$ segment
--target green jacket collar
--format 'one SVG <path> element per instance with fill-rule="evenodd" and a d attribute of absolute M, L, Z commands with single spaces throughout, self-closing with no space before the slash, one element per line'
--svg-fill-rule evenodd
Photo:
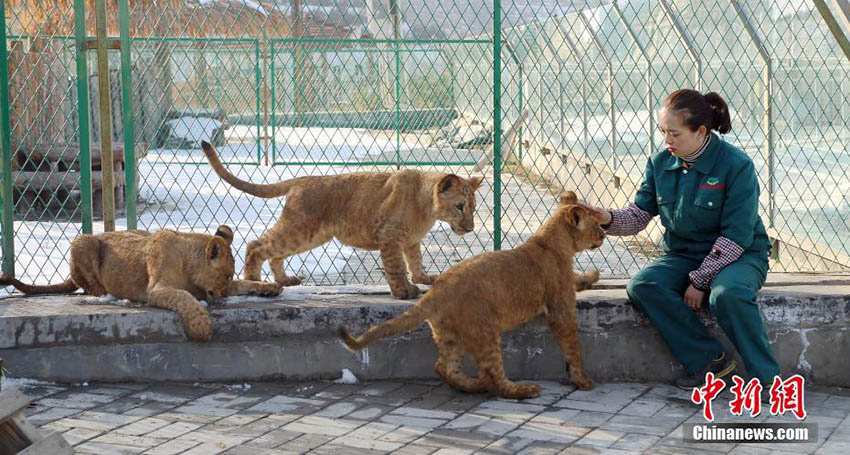
<path fill-rule="evenodd" d="M 703 174 L 708 174 L 712 170 L 717 159 L 720 146 L 721 139 L 713 133 L 711 133 L 711 139 L 707 148 L 697 160 L 693 163 L 692 168 Z M 683 160 L 670 154 L 669 157 L 669 165 L 664 169 L 669 170 L 676 170 L 683 167 Z"/>

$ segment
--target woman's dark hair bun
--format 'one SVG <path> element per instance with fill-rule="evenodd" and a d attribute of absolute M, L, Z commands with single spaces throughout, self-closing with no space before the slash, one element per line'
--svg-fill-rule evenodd
<path fill-rule="evenodd" d="M 705 100 L 712 112 L 713 113 L 711 122 L 708 126 L 712 129 L 717 131 L 722 134 L 728 133 L 731 129 L 731 120 L 728 106 L 724 99 L 716 92 L 709 92 L 704 95 Z"/>

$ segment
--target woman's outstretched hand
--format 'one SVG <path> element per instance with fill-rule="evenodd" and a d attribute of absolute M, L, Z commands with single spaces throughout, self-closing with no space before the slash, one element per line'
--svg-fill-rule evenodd
<path fill-rule="evenodd" d="M 610 223 L 612 218 L 610 213 L 606 210 L 590 205 L 581 201 L 576 204 L 586 209 L 593 218 L 601 225 L 606 225 Z"/>

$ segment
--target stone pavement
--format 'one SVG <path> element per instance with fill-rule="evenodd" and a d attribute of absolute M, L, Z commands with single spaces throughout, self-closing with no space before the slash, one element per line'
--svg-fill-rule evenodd
<path fill-rule="evenodd" d="M 525 454 L 694 454 L 717 453 L 748 454 L 850 454 L 850 389 L 806 387 L 805 401 L 808 414 L 804 422 L 817 424 L 817 442 L 772 444 L 686 443 L 682 437 L 682 423 L 704 423 L 699 407 L 689 402 L 687 393 L 664 384 L 607 383 L 587 392 L 553 382 L 541 382 L 544 388 L 542 397 L 520 402 L 457 392 L 434 380 L 413 380 L 339 384 L 333 382 L 224 384 L 148 384 L 20 385 L 21 390 L 36 400 L 27 413 L 31 422 L 46 432 L 59 431 L 75 448 L 76 453 L 101 455 L 139 453 L 155 455 L 187 454 L 276 455 L 307 453 L 340 455 L 373 453 L 422 454 L 520 453 Z M 795 422 L 793 415 L 771 416 L 765 411 L 756 418 L 732 416 L 728 409 L 729 396 L 714 401 L 715 422 Z"/>

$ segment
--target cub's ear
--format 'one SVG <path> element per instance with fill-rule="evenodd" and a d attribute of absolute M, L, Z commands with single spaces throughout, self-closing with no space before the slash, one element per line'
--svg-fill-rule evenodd
<path fill-rule="evenodd" d="M 484 176 L 480 176 L 478 177 L 473 177 L 469 179 L 468 180 L 468 181 L 472 186 L 474 190 L 476 190 L 480 187 L 484 180 Z"/>
<path fill-rule="evenodd" d="M 208 242 L 205 250 L 205 254 L 208 261 L 213 261 L 222 256 L 229 250 L 230 246 L 225 239 L 218 236 L 213 236 Z"/>
<path fill-rule="evenodd" d="M 568 205 L 575 204 L 578 202 L 576 194 L 572 191 L 568 191 L 564 193 L 560 196 L 559 204 L 563 205 Z"/>
<path fill-rule="evenodd" d="M 214 235 L 221 238 L 226 242 L 227 246 L 230 246 L 234 237 L 232 229 L 226 225 L 220 225 Z"/>
<path fill-rule="evenodd" d="M 566 210 L 565 216 L 567 224 L 571 225 L 575 227 L 580 230 L 584 228 L 584 219 L 588 214 L 586 210 L 582 207 L 573 205 Z"/>
<path fill-rule="evenodd" d="M 454 186 L 458 186 L 460 183 L 460 177 L 454 174 L 448 174 L 441 179 L 437 185 L 438 193 L 444 193 L 450 189 Z"/>

